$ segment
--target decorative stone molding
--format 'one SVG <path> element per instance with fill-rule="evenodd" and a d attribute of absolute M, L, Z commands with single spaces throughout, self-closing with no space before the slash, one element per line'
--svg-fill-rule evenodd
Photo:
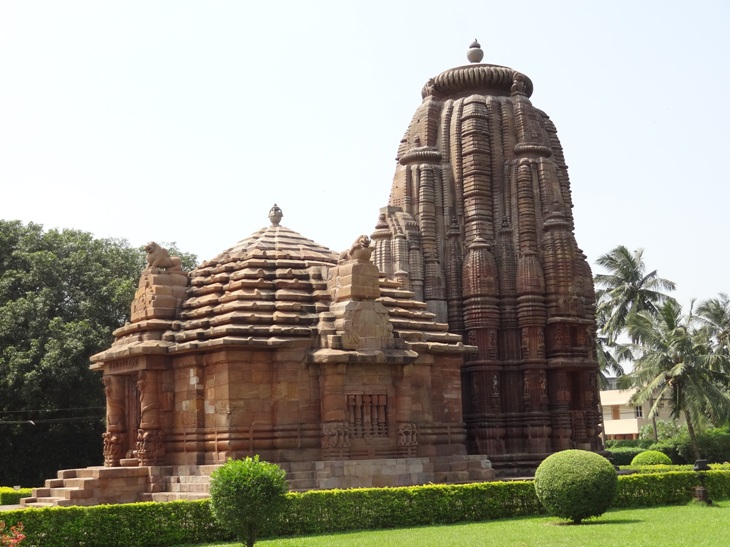
<path fill-rule="evenodd" d="M 418 445 L 418 428 L 416 424 L 412 423 L 406 423 L 404 424 L 399 424 L 397 434 L 398 439 L 397 443 L 399 447 L 409 447 Z"/>
<path fill-rule="evenodd" d="M 120 461 L 124 455 L 122 440 L 119 434 L 108 431 L 102 434 L 103 440 L 104 467 L 117 467 L 120 465 Z"/>
<path fill-rule="evenodd" d="M 164 445 L 164 433 L 159 429 L 152 429 L 148 430 L 140 429 L 138 431 L 136 447 L 136 455 L 139 460 L 139 464 L 143 466 L 160 465 L 164 463 L 165 448 Z"/>
<path fill-rule="evenodd" d="M 348 424 L 338 422 L 334 423 L 326 423 L 322 424 L 322 448 L 347 448 L 351 445 L 350 440 Z"/>

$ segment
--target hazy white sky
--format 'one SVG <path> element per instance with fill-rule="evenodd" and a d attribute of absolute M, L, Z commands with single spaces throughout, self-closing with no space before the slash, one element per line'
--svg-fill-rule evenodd
<path fill-rule="evenodd" d="M 618 244 L 644 249 L 648 265 L 676 282 L 681 302 L 730 291 L 728 243 L 730 189 L 726 166 L 730 153 L 730 107 L 729 102 L 730 4 L 727 0 L 669 1 L 393 1 L 141 1 L 107 2 L 0 0 L 0 218 L 33 221 L 49 228 L 75 228 L 141 245 L 149 240 L 178 242 L 179 247 L 207 260 L 268 223 L 267 212 L 275 201 L 284 210 L 283 224 L 336 251 L 348 247 L 359 233 L 372 233 L 380 207 L 387 205 L 398 143 L 419 103 L 422 84 L 443 70 L 466 63 L 465 51 L 476 36 L 485 52 L 484 62 L 508 66 L 526 73 L 534 83 L 533 104 L 547 113 L 557 126 L 569 167 L 575 210 L 577 240 L 591 262 Z"/>

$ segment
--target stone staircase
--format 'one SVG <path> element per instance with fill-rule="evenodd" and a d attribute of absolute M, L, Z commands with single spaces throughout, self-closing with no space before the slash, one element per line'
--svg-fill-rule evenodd
<path fill-rule="evenodd" d="M 33 488 L 31 497 L 21 499 L 21 507 L 47 507 L 51 506 L 94 505 L 106 503 L 128 503 L 138 501 L 139 492 L 145 490 L 149 482 L 149 468 L 139 467 L 91 467 L 79 469 L 60 470 L 56 479 L 46 479 L 44 488 Z"/>
<path fill-rule="evenodd" d="M 181 500 L 201 499 L 209 497 L 210 474 L 221 465 L 186 465 L 160 468 L 161 472 L 151 484 L 150 491 L 141 494 L 141 501 L 148 501 L 163 502 Z"/>

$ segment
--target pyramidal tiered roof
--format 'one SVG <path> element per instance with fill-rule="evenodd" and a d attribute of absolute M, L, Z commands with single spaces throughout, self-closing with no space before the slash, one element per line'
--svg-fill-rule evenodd
<path fill-rule="evenodd" d="M 226 346 L 273 348 L 305 344 L 316 348 L 318 335 L 326 325 L 333 299 L 328 283 L 329 270 L 339 262 L 341 255 L 280 224 L 281 210 L 275 205 L 270 214 L 271 223 L 190 272 L 185 297 L 180 299 L 174 316 L 157 314 L 160 299 L 167 298 L 169 278 L 184 277 L 184 272 L 164 272 L 144 270 L 135 304 L 141 311 L 138 318 L 114 332 L 115 340 L 111 348 L 92 357 L 93 368 L 98 368 L 103 362 L 140 354 L 180 353 Z M 393 336 L 404 341 L 409 349 L 417 351 L 462 352 L 474 349 L 461 343 L 461 336 L 447 332 L 447 325 L 438 322 L 424 303 L 416 300 L 412 291 L 402 289 L 398 281 L 385 278 L 381 272 L 377 301 L 385 307 Z"/>
<path fill-rule="evenodd" d="M 309 338 L 316 334 L 319 313 L 328 309 L 330 298 L 326 283 L 327 269 L 337 263 L 338 254 L 273 221 L 271 225 L 262 229 L 190 272 L 190 287 L 181 312 L 164 339 L 175 342 L 171 352 L 183 351 L 215 345 L 244 344 L 279 346 L 296 339 Z"/>
<path fill-rule="evenodd" d="M 415 299 L 412 291 L 399 288 L 399 282 L 381 277 L 380 282 L 381 295 L 377 300 L 387 308 L 394 335 L 406 341 L 409 348 L 419 352 L 427 350 L 433 352 L 453 352 L 476 351 L 476 347 L 464 346 L 460 335 L 447 332 L 448 325 L 444 323 L 436 323 L 436 314 L 427 310 L 427 305 Z"/>

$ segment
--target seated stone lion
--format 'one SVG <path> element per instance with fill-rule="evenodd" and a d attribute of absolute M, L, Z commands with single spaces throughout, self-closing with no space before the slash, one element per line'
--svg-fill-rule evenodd
<path fill-rule="evenodd" d="M 145 250 L 147 253 L 146 260 L 148 265 L 147 269 L 151 270 L 162 269 L 169 271 L 181 271 L 181 260 L 179 257 L 171 256 L 168 251 L 154 242 L 150 242 L 145 246 Z"/>
<path fill-rule="evenodd" d="M 366 235 L 360 235 L 354 242 L 349 250 L 343 251 L 340 254 L 339 261 L 355 260 L 366 261 L 370 260 L 372 251 L 370 238 Z"/>

